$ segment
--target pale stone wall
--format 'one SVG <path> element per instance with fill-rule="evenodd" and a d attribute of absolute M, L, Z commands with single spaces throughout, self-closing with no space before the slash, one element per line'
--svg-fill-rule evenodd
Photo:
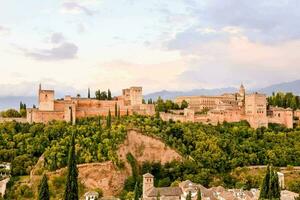
<path fill-rule="evenodd" d="M 262 94 L 254 93 L 252 94 L 250 94 L 246 95 L 245 100 L 245 111 L 246 119 L 249 123 L 251 127 L 255 128 L 264 127 L 268 127 L 267 110 L 267 102 L 266 95 Z"/>
<path fill-rule="evenodd" d="M 32 122 L 41 123 L 47 123 L 54 120 L 64 120 L 65 118 L 64 113 L 65 115 L 64 111 L 40 111 L 36 109 L 28 109 L 27 112 L 27 122 L 32 123 Z"/>
<path fill-rule="evenodd" d="M 115 112 L 115 104 L 120 111 L 120 115 L 123 115 L 135 113 L 143 115 L 155 115 L 155 108 L 153 104 L 142 104 L 142 87 L 132 87 L 128 89 L 123 89 L 123 95 L 113 100 L 101 100 L 85 98 L 74 98 L 70 96 L 65 96 L 65 98 L 60 100 L 54 100 L 54 90 L 42 90 L 40 86 L 39 93 L 39 109 L 27 109 L 27 121 L 31 123 L 34 122 L 39 122 L 46 123 L 53 120 L 64 120 L 69 122 L 72 118 L 74 124 L 76 119 L 85 117 L 100 116 L 107 116 L 110 109 L 112 116 Z"/>
<path fill-rule="evenodd" d="M 39 90 L 39 110 L 44 111 L 53 111 L 54 109 L 54 91 L 52 90 Z"/>
<path fill-rule="evenodd" d="M 130 97 L 131 105 L 141 105 L 142 103 L 142 98 L 143 100 L 142 93 L 142 87 L 131 87 L 130 90 Z"/>
<path fill-rule="evenodd" d="M 293 128 L 293 110 L 291 109 L 287 109 L 275 107 L 271 107 L 269 111 L 268 110 L 269 115 L 268 117 L 269 123 L 274 123 L 281 124 L 287 127 L 288 128 Z"/>

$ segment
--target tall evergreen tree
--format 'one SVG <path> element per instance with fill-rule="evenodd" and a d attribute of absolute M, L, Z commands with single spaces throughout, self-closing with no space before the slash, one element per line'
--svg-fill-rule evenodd
<path fill-rule="evenodd" d="M 138 182 L 136 182 L 134 190 L 134 200 L 139 200 L 139 195 Z"/>
<path fill-rule="evenodd" d="M 79 199 L 78 192 L 78 184 L 77 180 L 78 176 L 78 171 L 76 163 L 75 146 L 75 135 L 73 132 L 72 136 L 71 141 L 68 158 L 68 171 L 66 181 L 66 185 L 64 197 L 65 200 L 77 200 Z"/>
<path fill-rule="evenodd" d="M 41 182 L 39 186 L 38 196 L 38 200 L 48 200 L 50 199 L 49 186 L 48 188 L 47 178 L 45 174 L 44 174 L 42 178 Z"/>
<path fill-rule="evenodd" d="M 259 199 L 267 199 L 269 195 L 270 177 L 270 167 L 268 164 L 267 169 L 267 170 L 261 186 L 261 189 Z"/>
<path fill-rule="evenodd" d="M 96 90 L 95 95 L 95 96 L 97 100 L 101 100 L 101 91 L 100 90 Z"/>
<path fill-rule="evenodd" d="M 120 110 L 120 106 L 118 106 L 118 119 L 120 119 L 121 115 Z"/>
<path fill-rule="evenodd" d="M 202 200 L 201 192 L 200 188 L 198 188 L 197 193 L 197 200 Z"/>
<path fill-rule="evenodd" d="M 186 200 L 192 200 L 191 190 L 190 192 L 189 190 L 188 196 L 187 194 Z"/>
<path fill-rule="evenodd" d="M 114 108 L 115 113 L 115 117 L 117 117 L 118 113 L 118 106 L 116 102 L 115 105 L 115 110 Z"/>
<path fill-rule="evenodd" d="M 158 191 L 157 195 L 156 200 L 160 200 L 160 192 Z"/>
<path fill-rule="evenodd" d="M 106 122 L 106 125 L 109 129 L 111 126 L 111 113 L 110 108 L 109 110 Z"/>
<path fill-rule="evenodd" d="M 273 192 L 272 191 L 271 197 L 276 199 L 280 199 L 281 193 L 280 195 L 281 191 L 280 191 L 281 189 L 280 188 L 278 175 L 276 171 L 274 170 L 273 169 L 273 174 L 271 180 L 271 188 Z"/>
<path fill-rule="evenodd" d="M 129 110 L 127 108 L 126 115 L 127 116 L 129 116 Z"/>
<path fill-rule="evenodd" d="M 108 94 L 107 97 L 108 95 L 107 99 L 109 100 L 112 100 L 112 97 L 110 89 L 108 89 Z"/>
<path fill-rule="evenodd" d="M 88 88 L 88 97 L 90 100 L 90 88 Z"/>
<path fill-rule="evenodd" d="M 267 169 L 267 171 L 262 183 L 260 195 L 259 199 L 270 199 L 279 200 L 280 198 L 280 187 L 279 183 L 278 176 L 277 172 L 268 166 Z"/>

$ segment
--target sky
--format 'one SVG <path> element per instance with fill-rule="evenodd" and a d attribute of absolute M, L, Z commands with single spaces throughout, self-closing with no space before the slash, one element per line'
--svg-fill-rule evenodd
<path fill-rule="evenodd" d="M 114 94 L 119 94 L 122 88 L 133 86 L 142 86 L 145 93 L 163 90 L 186 90 L 203 88 L 238 87 L 241 82 L 248 88 L 256 88 L 287 81 L 292 81 L 300 78 L 300 0 L 294 0 L 176 0 L 25 0 L 0 0 L 0 96 L 26 96 L 35 95 L 39 82 L 47 89 L 54 89 L 60 93 L 71 94 L 87 91 L 88 86 L 93 90 L 110 88 Z"/>

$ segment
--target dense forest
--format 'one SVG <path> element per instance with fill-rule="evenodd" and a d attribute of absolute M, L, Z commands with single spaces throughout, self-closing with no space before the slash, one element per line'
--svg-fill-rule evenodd
<path fill-rule="evenodd" d="M 155 185 L 166 186 L 188 179 L 205 186 L 222 185 L 229 187 L 241 186 L 247 188 L 258 187 L 258 181 L 246 177 L 244 181 L 235 180 L 231 173 L 235 168 L 252 165 L 264 165 L 271 164 L 275 166 L 300 166 L 300 128 L 287 129 L 278 125 L 271 124 L 269 128 L 252 129 L 247 122 L 243 121 L 239 123 L 226 123 L 215 126 L 198 123 L 183 123 L 171 121 L 165 122 L 157 117 L 134 116 L 112 117 L 112 122 L 108 124 L 106 119 L 102 117 L 87 118 L 79 120 L 75 126 L 65 122 L 53 122 L 46 125 L 42 124 L 26 124 L 11 122 L 0 124 L 0 162 L 12 162 L 12 176 L 28 175 L 42 153 L 45 159 L 45 168 L 50 171 L 66 166 L 69 146 L 72 134 L 76 134 L 76 154 L 78 163 L 87 163 L 111 160 L 120 167 L 125 166 L 118 159 L 116 152 L 118 145 L 122 143 L 126 137 L 127 129 L 133 128 L 138 129 L 144 134 L 158 138 L 182 154 L 185 159 L 181 162 L 172 162 L 163 166 L 159 163 L 145 163 L 141 166 L 136 166 L 138 173 L 151 172 L 157 177 Z M 133 190 L 135 181 L 129 178 L 125 186 L 125 193 Z"/>

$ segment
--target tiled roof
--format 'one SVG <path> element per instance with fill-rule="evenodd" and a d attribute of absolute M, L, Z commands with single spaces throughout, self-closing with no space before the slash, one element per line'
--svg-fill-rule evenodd
<path fill-rule="evenodd" d="M 160 188 L 152 188 L 149 192 L 147 196 L 150 197 L 157 197 L 159 193 L 160 196 L 181 196 L 182 192 L 181 188 L 177 187 L 162 187 Z"/>
<path fill-rule="evenodd" d="M 150 178 L 154 178 L 154 176 L 152 175 L 153 174 L 147 173 L 143 175 L 143 177 Z"/>

